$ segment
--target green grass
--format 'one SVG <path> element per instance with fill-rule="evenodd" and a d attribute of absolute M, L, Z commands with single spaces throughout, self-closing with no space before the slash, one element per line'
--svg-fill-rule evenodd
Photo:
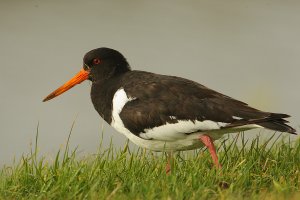
<path fill-rule="evenodd" d="M 299 140 L 292 142 L 288 140 L 284 142 L 281 138 L 273 135 L 270 139 L 261 141 L 259 137 L 250 142 L 245 141 L 244 134 L 238 134 L 234 139 L 221 141 L 217 145 L 219 149 L 218 154 L 223 167 L 221 171 L 216 170 L 213 166 L 211 158 L 207 150 L 203 149 L 186 153 L 177 154 L 174 159 L 172 175 L 165 175 L 165 169 L 166 159 L 164 154 L 154 153 L 140 149 L 134 152 L 130 151 L 127 145 L 122 149 L 115 149 L 112 144 L 109 148 L 104 149 L 101 144 L 96 155 L 92 155 L 79 159 L 76 150 L 70 150 L 67 143 L 65 149 L 58 151 L 55 160 L 50 162 L 37 154 L 37 135 L 35 147 L 29 155 L 24 156 L 19 162 L 10 167 L 4 167 L 0 174 L 0 199 L 7 199 L 129 199 L 251 199 L 300 199 L 300 144 Z M 237 145 L 237 141 L 242 144 Z"/>

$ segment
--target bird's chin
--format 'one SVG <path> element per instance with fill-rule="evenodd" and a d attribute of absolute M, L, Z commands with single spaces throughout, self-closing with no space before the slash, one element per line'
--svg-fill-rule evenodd
<path fill-rule="evenodd" d="M 87 80 L 90 80 L 88 81 L 94 82 L 95 81 L 91 75 L 90 74 Z"/>

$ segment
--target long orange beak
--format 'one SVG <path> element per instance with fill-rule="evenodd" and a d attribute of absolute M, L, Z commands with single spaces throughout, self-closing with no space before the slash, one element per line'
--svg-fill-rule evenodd
<path fill-rule="evenodd" d="M 88 79 L 89 75 L 89 71 L 85 71 L 83 68 L 79 73 L 77 73 L 74 77 L 57 89 L 47 96 L 43 101 L 44 102 L 54 98 L 65 92 L 75 86 L 75 85 L 80 83 Z"/>

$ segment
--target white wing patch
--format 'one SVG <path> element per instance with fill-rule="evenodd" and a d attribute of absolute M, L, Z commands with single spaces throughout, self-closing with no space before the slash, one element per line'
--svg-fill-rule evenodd
<path fill-rule="evenodd" d="M 239 120 L 243 119 L 243 118 L 235 116 L 232 116 L 233 119 Z"/>
<path fill-rule="evenodd" d="M 210 120 L 198 121 L 194 122 L 190 120 L 178 120 L 178 122 L 176 123 L 171 123 L 173 124 L 168 123 L 164 125 L 150 129 L 145 129 L 145 133 L 141 133 L 140 136 L 141 137 L 145 139 L 152 139 L 168 141 L 176 140 L 185 138 L 187 135 L 187 133 L 199 132 L 204 131 L 218 130 L 222 127 L 224 127 L 228 123 L 216 122 Z"/>

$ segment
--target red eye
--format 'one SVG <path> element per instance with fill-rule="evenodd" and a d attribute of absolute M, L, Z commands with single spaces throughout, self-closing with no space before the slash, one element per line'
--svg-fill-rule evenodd
<path fill-rule="evenodd" d="M 99 58 L 95 58 L 94 60 L 93 58 L 93 64 L 97 65 L 100 64 L 101 60 Z"/>

